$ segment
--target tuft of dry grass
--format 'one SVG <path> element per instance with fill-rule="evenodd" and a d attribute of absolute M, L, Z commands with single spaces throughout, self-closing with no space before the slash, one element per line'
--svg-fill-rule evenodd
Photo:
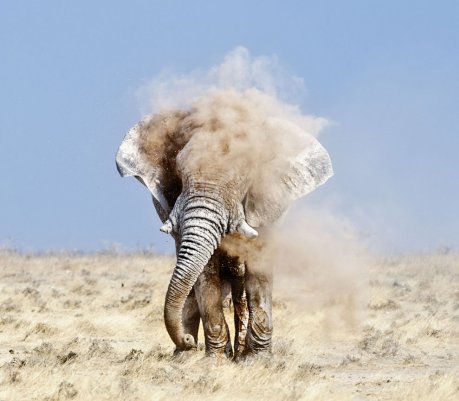
<path fill-rule="evenodd" d="M 285 285 L 275 287 L 273 309 L 275 333 L 272 358 L 250 360 L 237 364 L 225 359 L 204 357 L 202 331 L 198 351 L 176 356 L 172 356 L 173 346 L 164 327 L 162 312 L 165 293 L 174 262 L 173 258 L 144 254 L 52 254 L 32 255 L 3 250 L 0 254 L 0 400 L 207 400 L 419 400 L 459 400 L 459 256 L 455 254 L 419 254 L 387 258 L 368 266 L 367 294 L 349 303 L 333 299 L 330 292 L 304 281 L 303 290 L 309 295 L 295 298 Z M 227 320 L 231 322 L 231 313 L 227 309 Z"/>

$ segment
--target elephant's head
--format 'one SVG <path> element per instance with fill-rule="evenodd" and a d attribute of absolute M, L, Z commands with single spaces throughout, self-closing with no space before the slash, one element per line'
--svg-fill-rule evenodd
<path fill-rule="evenodd" d="M 156 204 L 160 206 L 163 223 L 162 231 L 173 234 L 179 244 L 176 265 L 168 287 L 164 311 L 165 323 L 170 336 L 179 349 L 188 349 L 195 346 L 193 337 L 184 331 L 182 324 L 182 311 L 186 298 L 223 236 L 231 233 L 253 239 L 258 235 L 256 228 L 270 224 L 279 217 L 293 200 L 311 191 L 324 182 L 333 174 L 328 154 L 315 138 L 303 132 L 295 125 L 283 120 L 251 115 L 244 107 L 243 102 L 234 107 L 218 108 L 218 98 L 207 104 L 205 108 L 198 106 L 186 112 L 175 111 L 146 118 L 131 129 L 120 146 L 116 159 L 117 168 L 121 176 L 134 176 L 150 190 Z M 280 147 L 285 139 L 286 130 L 302 138 L 302 146 L 287 156 L 279 157 Z M 270 133 L 266 139 L 270 141 L 276 132 L 281 133 L 278 148 L 267 152 L 266 145 L 250 133 L 259 130 Z"/>

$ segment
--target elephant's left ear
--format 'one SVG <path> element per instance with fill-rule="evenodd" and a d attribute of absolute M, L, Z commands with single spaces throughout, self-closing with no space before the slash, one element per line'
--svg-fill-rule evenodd
<path fill-rule="evenodd" d="M 133 176 L 146 186 L 164 210 L 166 212 L 170 212 L 170 207 L 164 195 L 164 188 L 160 185 L 161 168 L 158 161 L 153 158 L 147 156 L 142 150 L 142 131 L 147 123 L 146 119 L 135 125 L 129 130 L 119 148 L 116 157 L 116 165 L 119 173 L 122 177 Z"/>
<path fill-rule="evenodd" d="M 328 153 L 314 136 L 304 133 L 305 140 L 303 149 L 294 157 L 288 161 L 285 173 L 276 178 L 272 178 L 272 182 L 268 185 L 266 189 L 260 189 L 256 191 L 249 191 L 246 197 L 244 206 L 247 223 L 254 227 L 260 227 L 271 223 L 280 217 L 294 200 L 308 194 L 327 181 L 333 174 L 332 164 Z"/>

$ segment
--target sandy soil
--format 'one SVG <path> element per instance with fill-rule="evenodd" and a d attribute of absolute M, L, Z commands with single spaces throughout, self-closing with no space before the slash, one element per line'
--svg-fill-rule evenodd
<path fill-rule="evenodd" d="M 320 287 L 302 283 L 306 297 L 301 300 L 291 294 L 288 285 L 275 286 L 274 303 L 274 354 L 271 360 L 258 360 L 237 364 L 224 360 L 205 357 L 202 344 L 198 351 L 176 358 L 172 356 L 173 347 L 164 327 L 162 313 L 164 297 L 173 262 L 172 258 L 144 254 L 30 255 L 4 251 L 0 255 L 0 400 L 198 400 L 256 400 L 459 400 L 459 255 L 451 253 L 430 255 L 424 254 L 387 258 L 369 267 L 366 296 L 343 300 L 322 296 Z"/>

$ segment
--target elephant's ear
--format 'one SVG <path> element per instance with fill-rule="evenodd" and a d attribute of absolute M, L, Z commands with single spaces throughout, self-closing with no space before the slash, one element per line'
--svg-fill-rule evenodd
<path fill-rule="evenodd" d="M 178 124 L 180 117 L 172 114 L 167 116 L 155 116 L 144 119 L 129 130 L 121 144 L 116 156 L 117 169 L 122 177 L 133 176 L 148 188 L 153 196 L 156 207 L 160 206 L 165 213 L 159 213 L 167 216 L 170 212 L 181 189 L 181 180 L 176 171 L 175 164 L 175 156 L 182 146 L 176 138 L 179 134 Z"/>
<path fill-rule="evenodd" d="M 263 187 L 253 188 L 247 193 L 244 206 L 247 223 L 254 227 L 261 227 L 271 223 L 281 217 L 293 201 L 311 192 L 324 183 L 334 174 L 329 154 L 314 136 L 303 131 L 292 124 L 275 122 L 278 129 L 287 129 L 296 136 L 301 136 L 302 142 L 302 147 L 297 154 L 287 160 L 286 167 L 283 173 L 264 180 L 270 184 Z"/>

